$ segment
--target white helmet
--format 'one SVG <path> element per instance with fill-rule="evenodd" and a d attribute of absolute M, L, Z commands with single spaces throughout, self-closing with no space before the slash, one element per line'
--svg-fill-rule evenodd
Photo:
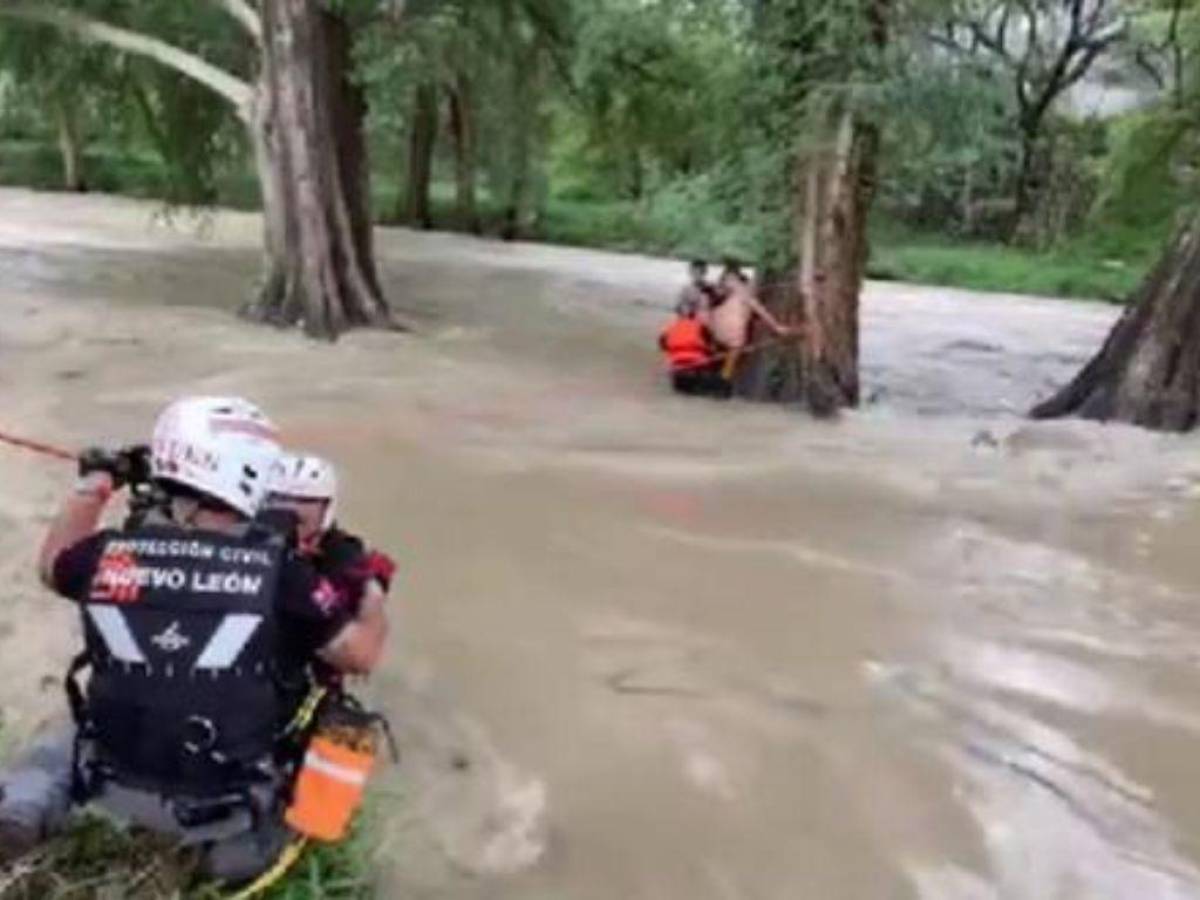
<path fill-rule="evenodd" d="M 155 424 L 151 444 L 151 472 L 154 477 L 183 485 L 222 502 L 248 516 L 254 516 L 265 496 L 270 469 L 280 452 L 276 428 L 258 407 L 243 399 L 227 397 L 191 397 L 175 401 L 162 412 Z"/>
<path fill-rule="evenodd" d="M 327 501 L 321 527 L 322 531 L 329 530 L 335 518 L 337 495 L 337 474 L 333 464 L 319 456 L 289 453 L 285 452 L 276 459 L 269 482 L 270 495 L 291 499 Z"/>

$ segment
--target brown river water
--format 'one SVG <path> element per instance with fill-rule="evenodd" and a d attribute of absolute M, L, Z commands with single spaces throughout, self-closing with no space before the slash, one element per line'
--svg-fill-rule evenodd
<path fill-rule="evenodd" d="M 343 520 L 400 559 L 391 660 L 367 690 L 394 718 L 404 761 L 379 780 L 374 806 L 381 897 L 567 900 L 922 898 L 952 900 L 1200 897 L 1200 610 L 1197 606 L 1200 472 L 1197 440 L 1080 423 L 1026 424 L 1018 414 L 1082 364 L 1116 317 L 1111 306 L 870 284 L 864 310 L 865 409 L 823 425 L 786 410 L 679 400 L 666 392 L 652 347 L 683 267 L 645 258 L 381 229 L 378 250 L 389 296 L 422 324 L 417 335 L 352 334 L 334 346 L 239 323 L 231 315 L 257 271 L 257 222 L 243 215 L 165 222 L 153 206 L 112 199 L 0 191 L 0 427 L 69 446 L 144 437 L 157 408 L 180 392 L 242 392 L 267 406 L 293 442 L 337 459 L 346 485 Z M 0 701 L 9 742 L 63 709 L 56 678 L 75 637 L 71 611 L 33 586 L 35 539 L 72 474 L 60 463 L 0 446 L 0 573 L 9 591 L 0 613 Z"/>

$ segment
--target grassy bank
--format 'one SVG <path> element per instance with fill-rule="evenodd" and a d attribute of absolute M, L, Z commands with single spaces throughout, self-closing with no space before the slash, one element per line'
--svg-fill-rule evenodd
<path fill-rule="evenodd" d="M 1053 297 L 1069 297 L 1124 302 L 1157 259 L 1166 235 L 1155 233 L 1123 236 L 1117 231 L 1082 236 L 1046 252 L 1037 252 L 996 244 L 950 241 L 945 238 L 885 227 L 878 228 L 872 244 L 869 274 L 876 278 L 989 291 L 997 291 Z"/>
<path fill-rule="evenodd" d="M 66 832 L 0 871 L 0 896 L 6 900 L 43 900 L 56 896 L 75 900 L 164 900 L 220 900 L 234 893 L 196 879 L 194 854 L 151 836 L 124 832 L 96 816 L 83 816 Z M 283 879 L 263 893 L 256 895 L 256 900 L 368 900 L 376 896 L 370 876 L 365 839 L 360 834 L 339 845 L 310 847 Z"/>
<path fill-rule="evenodd" d="M 1157 256 L 1166 234 L 1155 230 L 1109 229 L 1085 235 L 1047 252 L 1035 252 L 993 243 L 956 241 L 944 235 L 911 231 L 879 220 L 873 224 L 870 277 L 979 290 L 1124 301 Z M 566 245 L 679 257 L 703 256 L 714 260 L 731 255 L 749 259 L 752 240 L 745 228 L 716 222 L 693 197 L 668 195 L 646 203 L 551 196 L 527 236 L 533 240 Z M 133 157 L 114 148 L 90 147 L 84 166 L 89 189 L 143 198 L 166 197 L 170 178 L 153 157 Z M 0 183 L 53 190 L 61 184 L 59 156 L 54 146 L 25 141 L 0 141 Z M 216 205 L 245 209 L 258 205 L 253 172 L 235 171 L 220 174 L 213 199 Z M 375 177 L 373 204 L 378 221 L 392 222 L 400 186 L 392 179 Z M 434 227 L 453 228 L 452 193 L 449 184 L 438 183 L 433 190 Z M 479 201 L 485 234 L 499 234 L 503 220 L 502 209 L 484 192 Z"/>
<path fill-rule="evenodd" d="M 23 857 L 0 867 L 0 900 L 43 900 L 62 897 L 71 900 L 164 900 L 221 900 L 232 893 L 196 878 L 196 860 L 190 851 L 181 850 L 169 842 L 144 834 L 133 834 L 116 828 L 99 816 L 79 814 L 69 829 Z M 310 845 L 292 869 L 274 886 L 255 900 L 370 900 L 376 896 L 371 873 L 369 837 L 375 812 L 369 803 L 348 840 L 336 845 Z M 9 759 L 4 723 L 0 717 L 0 762 Z"/>

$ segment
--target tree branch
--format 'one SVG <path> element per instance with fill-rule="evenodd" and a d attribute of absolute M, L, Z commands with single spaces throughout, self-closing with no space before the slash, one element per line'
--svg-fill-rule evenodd
<path fill-rule="evenodd" d="M 71 34 L 83 42 L 104 44 L 122 51 L 151 59 L 178 72 L 207 87 L 230 102 L 241 119 L 248 119 L 250 106 L 254 91 L 250 84 L 197 56 L 156 38 L 53 7 L 41 0 L 0 0 L 0 15 L 51 26 Z"/>
<path fill-rule="evenodd" d="M 246 0 L 212 0 L 225 9 L 260 45 L 263 38 L 261 17 L 257 10 Z"/>
<path fill-rule="evenodd" d="M 1014 65 L 1015 61 L 1006 47 L 990 35 L 980 23 L 973 21 L 965 22 L 977 45 L 981 46 L 993 53 L 1003 62 L 1010 66 Z"/>
<path fill-rule="evenodd" d="M 1149 76 L 1159 90 L 1164 90 L 1167 86 L 1167 79 L 1158 69 L 1155 64 L 1150 58 L 1148 54 L 1147 48 L 1137 48 L 1134 52 L 1133 61 L 1135 65 L 1140 70 Z"/>
<path fill-rule="evenodd" d="M 1083 78 L 1098 57 L 1126 35 L 1123 23 L 1119 23 L 1114 28 L 1090 41 L 1083 47 L 1080 55 L 1072 65 L 1067 68 L 1063 78 L 1064 89 L 1073 85 Z"/>

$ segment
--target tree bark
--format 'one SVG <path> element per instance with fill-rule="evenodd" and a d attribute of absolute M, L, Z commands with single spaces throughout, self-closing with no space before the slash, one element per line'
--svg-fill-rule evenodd
<path fill-rule="evenodd" d="M 328 41 L 329 53 L 327 61 L 338 163 L 350 215 L 353 240 L 360 258 L 373 262 L 363 270 L 374 292 L 381 293 L 374 264 L 373 223 L 371 208 L 370 165 L 366 140 L 366 126 L 368 103 L 365 90 L 354 78 L 353 39 L 350 25 L 344 17 L 323 10 L 321 14 Z"/>
<path fill-rule="evenodd" d="M 877 127 L 847 106 L 835 104 L 815 118 L 817 133 L 806 149 L 796 153 L 791 163 L 792 207 L 791 270 L 783 273 L 764 272 L 760 298 L 781 322 L 799 329 L 799 339 L 774 339 L 756 322 L 749 344 L 756 349 L 744 361 L 735 381 L 735 393 L 748 399 L 801 404 L 820 417 L 859 404 L 859 301 L 868 255 L 867 221 L 877 182 L 879 135 Z M 870 42 L 879 50 L 886 46 L 890 0 L 873 0 L 864 10 Z"/>
<path fill-rule="evenodd" d="M 428 229 L 433 226 L 430 198 L 433 160 L 438 127 L 437 88 L 431 83 L 419 83 L 414 90 L 414 105 L 410 132 L 406 186 L 398 218 L 404 223 Z"/>
<path fill-rule="evenodd" d="M 53 107 L 58 135 L 58 141 L 63 167 L 63 185 L 65 190 L 75 192 L 86 191 L 82 170 L 82 149 L 76 107 L 71 101 L 60 96 L 56 96 L 51 101 Z"/>
<path fill-rule="evenodd" d="M 817 416 L 859 404 L 859 299 L 868 255 L 867 218 L 876 182 L 878 136 L 874 127 L 860 120 L 849 111 L 842 111 L 831 119 L 831 139 L 827 145 L 801 157 L 794 167 L 796 269 L 781 276 L 765 272 L 761 299 L 782 322 L 801 328 L 798 341 L 774 341 L 758 322 L 750 344 L 763 347 L 745 360 L 735 386 L 738 394 L 753 400 L 802 404 Z"/>
<path fill-rule="evenodd" d="M 1119 421 L 1154 429 L 1183 432 L 1193 429 L 1200 418 L 1200 215 L 1179 230 L 1158 263 L 1131 298 L 1129 306 L 1110 333 L 1103 347 L 1070 384 L 1032 410 L 1031 417 L 1039 419 L 1073 416 L 1102 421 Z"/>
<path fill-rule="evenodd" d="M 476 192 L 477 158 L 477 145 L 473 86 L 469 76 L 460 70 L 455 76 L 449 92 L 449 109 L 450 129 L 454 146 L 456 199 L 455 216 L 458 227 L 476 235 L 481 231 Z"/>
<path fill-rule="evenodd" d="M 1038 122 L 1021 125 L 1021 147 L 1015 195 L 1015 206 L 1008 236 L 1011 242 L 1031 246 L 1036 246 L 1039 228 L 1037 223 L 1038 209 L 1045 188 L 1044 181 L 1045 155 L 1042 143 L 1042 122 Z"/>
<path fill-rule="evenodd" d="M 268 273 L 259 296 L 244 312 L 251 318 L 285 324 L 301 321 L 308 335 L 332 339 L 350 326 L 394 324 L 378 286 L 374 260 L 355 225 L 368 220 L 361 183 L 356 186 L 353 153 L 348 160 L 343 150 L 358 140 L 339 133 L 338 125 L 354 118 L 345 108 L 345 57 L 338 54 L 336 28 L 314 0 L 265 0 L 263 6 L 265 43 L 262 87 L 253 119 L 255 149 L 262 175 Z"/>

